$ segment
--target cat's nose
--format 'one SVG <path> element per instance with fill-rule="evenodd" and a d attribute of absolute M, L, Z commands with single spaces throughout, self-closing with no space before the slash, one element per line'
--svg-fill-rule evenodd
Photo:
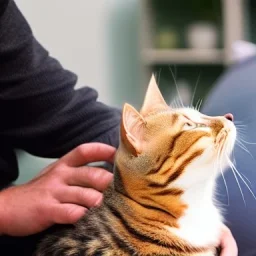
<path fill-rule="evenodd" d="M 225 114 L 224 117 L 230 121 L 234 122 L 232 121 L 234 121 L 234 117 L 233 114 L 229 113 Z"/>

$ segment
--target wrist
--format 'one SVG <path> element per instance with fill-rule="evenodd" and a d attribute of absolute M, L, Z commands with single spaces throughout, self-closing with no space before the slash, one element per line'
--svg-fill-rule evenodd
<path fill-rule="evenodd" d="M 2 235 L 6 235 L 8 234 L 7 229 L 9 221 L 8 218 L 9 220 L 8 216 L 10 216 L 8 208 L 8 206 L 10 202 L 8 204 L 7 195 L 9 192 L 10 188 L 9 188 L 2 190 L 0 193 L 0 236 Z"/>

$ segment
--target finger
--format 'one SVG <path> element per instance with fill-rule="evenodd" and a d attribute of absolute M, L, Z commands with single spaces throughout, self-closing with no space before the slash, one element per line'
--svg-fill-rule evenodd
<path fill-rule="evenodd" d="M 228 256 L 233 255 L 231 256 L 236 256 L 238 255 L 238 251 L 236 243 L 232 242 L 230 243 L 225 243 L 222 245 L 221 252 L 220 256 Z"/>
<path fill-rule="evenodd" d="M 238 250 L 236 242 L 232 235 L 231 231 L 226 227 L 224 227 L 223 230 L 221 242 L 221 252 L 220 256 L 227 256 L 234 255 L 234 256 L 238 255 Z"/>
<path fill-rule="evenodd" d="M 87 209 L 81 206 L 73 204 L 67 204 L 69 203 L 65 204 L 57 204 L 53 206 L 51 210 L 52 218 L 53 222 L 57 224 L 71 224 L 75 223 L 86 214 L 87 210 Z"/>
<path fill-rule="evenodd" d="M 109 185 L 113 178 L 113 174 L 103 169 L 95 167 L 87 166 L 85 167 L 74 168 L 67 172 L 66 175 L 65 180 L 66 184 L 76 186 L 81 186 L 86 187 L 93 188 L 99 191 L 104 191 Z"/>
<path fill-rule="evenodd" d="M 103 197 L 103 194 L 98 191 L 91 188 L 86 188 L 75 186 L 70 186 L 63 190 L 62 190 L 60 194 L 56 194 L 56 198 L 59 202 L 64 203 L 69 203 L 79 205 L 87 208 L 96 207 L 100 205 L 102 201 Z"/>
<path fill-rule="evenodd" d="M 88 163 L 94 162 L 101 161 L 113 162 L 115 152 L 115 148 L 105 144 L 99 143 L 87 143 L 79 146 L 61 158 L 61 161 L 65 162 L 68 165 L 72 167 L 84 165 Z"/>

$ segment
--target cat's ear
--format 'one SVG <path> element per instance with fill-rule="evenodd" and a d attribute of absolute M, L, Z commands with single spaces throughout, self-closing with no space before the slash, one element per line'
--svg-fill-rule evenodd
<path fill-rule="evenodd" d="M 121 125 L 121 139 L 124 144 L 129 150 L 132 154 L 136 156 L 142 152 L 142 134 L 145 127 L 145 121 L 141 115 L 130 105 L 126 103 L 123 108 L 122 118 Z"/>
<path fill-rule="evenodd" d="M 169 107 L 165 101 L 159 89 L 155 79 L 155 75 L 154 77 L 153 73 L 150 81 L 149 84 L 144 101 L 143 105 L 140 112 L 143 115 L 147 115 L 148 113 L 153 111 L 157 109 L 164 109 L 169 108 Z"/>

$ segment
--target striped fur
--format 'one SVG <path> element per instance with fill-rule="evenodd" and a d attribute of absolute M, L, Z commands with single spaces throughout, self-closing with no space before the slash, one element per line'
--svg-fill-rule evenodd
<path fill-rule="evenodd" d="M 222 225 L 221 215 L 213 203 L 214 195 L 214 182 L 218 172 L 216 165 L 217 159 L 220 167 L 225 167 L 225 162 L 218 158 L 219 153 L 231 154 L 235 139 L 235 126 L 223 117 L 212 117 L 206 116 L 192 109 L 171 109 L 164 101 L 156 85 L 154 78 L 152 78 L 140 114 L 128 104 L 124 105 L 121 129 L 120 146 L 116 155 L 113 184 L 105 191 L 103 204 L 99 208 L 91 209 L 84 218 L 74 225 L 63 227 L 43 240 L 38 249 L 36 256 L 61 256 L 148 256 L 152 255 L 191 256 L 216 256 Z"/>

